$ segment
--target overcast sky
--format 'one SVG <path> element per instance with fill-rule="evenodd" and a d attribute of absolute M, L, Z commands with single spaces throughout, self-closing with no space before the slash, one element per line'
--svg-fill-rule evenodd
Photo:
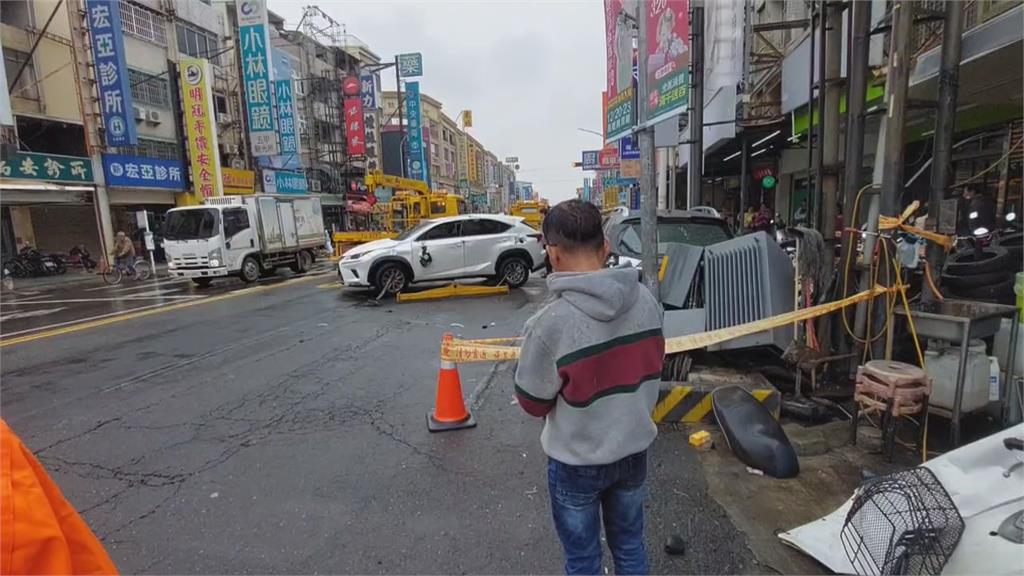
<path fill-rule="evenodd" d="M 442 102 L 444 111 L 457 122 L 460 109 L 472 109 L 474 125 L 469 132 L 500 159 L 514 155 L 520 158 L 519 179 L 533 182 L 540 195 L 554 201 L 570 198 L 582 183 L 582 172 L 569 166 L 579 160 L 581 150 L 601 148 L 601 137 L 578 131 L 577 127 L 601 131 L 601 91 L 604 85 L 603 9 L 601 0 L 369 0 L 269 0 L 269 8 L 286 19 L 288 28 L 296 26 L 302 17 L 302 6 L 314 3 L 371 47 L 386 62 L 397 53 L 422 52 L 425 66 L 420 90 Z M 394 90 L 394 72 L 382 73 L 383 89 Z"/>

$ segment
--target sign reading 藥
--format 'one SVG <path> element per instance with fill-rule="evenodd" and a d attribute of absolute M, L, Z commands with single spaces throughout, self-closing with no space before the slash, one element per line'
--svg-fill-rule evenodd
<path fill-rule="evenodd" d="M 411 179 L 426 181 L 426 174 L 422 134 L 421 115 L 421 102 L 418 82 L 407 82 L 406 87 L 406 113 L 408 121 L 408 134 L 407 138 L 409 173 Z"/>
<path fill-rule="evenodd" d="M 267 32 L 267 11 L 263 0 L 239 0 L 236 5 L 241 49 L 242 69 L 248 126 L 253 156 L 274 156 L 279 154 L 278 136 L 275 131 L 271 87 L 270 49 Z"/>
<path fill-rule="evenodd" d="M 168 160 L 116 154 L 102 154 L 102 160 L 106 185 L 112 187 L 154 188 L 181 190 L 185 188 L 184 168 L 180 160 Z"/>
<path fill-rule="evenodd" d="M 86 11 L 91 37 L 99 105 L 105 129 L 105 139 L 108 146 L 129 146 L 138 144 L 138 140 L 133 111 L 131 92 L 125 59 L 125 52 L 118 0 L 86 0 Z"/>
<path fill-rule="evenodd" d="M 398 76 L 403 78 L 408 77 L 417 77 L 423 75 L 422 53 L 407 53 L 397 55 Z"/>
<path fill-rule="evenodd" d="M 94 183 L 90 158 L 27 152 L 14 152 L 5 160 L 0 160 L 0 177 L 4 178 L 76 183 Z"/>
<path fill-rule="evenodd" d="M 599 157 L 600 150 L 586 150 L 582 152 L 582 170 L 597 170 L 600 168 Z"/>
<path fill-rule="evenodd" d="M 646 46 L 640 47 L 646 60 L 646 94 L 641 95 L 646 111 L 646 121 L 655 121 L 666 116 L 680 113 L 688 105 L 689 89 L 689 24 L 688 20 L 689 0 L 659 0 L 641 4 L 646 19 L 647 33 Z"/>
<path fill-rule="evenodd" d="M 212 70 L 208 60 L 182 57 L 179 60 L 180 85 L 185 120 L 192 177 L 193 193 L 202 198 L 223 195 L 220 160 L 211 88 Z"/>

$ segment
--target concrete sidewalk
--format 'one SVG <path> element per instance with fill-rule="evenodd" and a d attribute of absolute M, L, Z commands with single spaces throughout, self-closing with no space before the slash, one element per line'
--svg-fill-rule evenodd
<path fill-rule="evenodd" d="M 79 268 L 69 268 L 67 273 L 60 275 L 23 278 L 14 278 L 14 285 L 15 291 L 21 292 L 43 290 L 58 288 L 81 284 L 102 284 L 103 280 L 98 271 L 87 272 Z M 167 267 L 165 263 L 157 263 L 155 278 L 167 277 Z"/>

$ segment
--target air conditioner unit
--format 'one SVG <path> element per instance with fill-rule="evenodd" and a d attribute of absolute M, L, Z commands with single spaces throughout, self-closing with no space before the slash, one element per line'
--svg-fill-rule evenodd
<path fill-rule="evenodd" d="M 139 121 L 143 121 L 146 120 L 146 110 L 137 106 L 133 106 L 134 118 Z"/>
<path fill-rule="evenodd" d="M 147 122 L 151 124 L 158 124 L 162 123 L 162 118 L 161 113 L 157 110 L 148 110 L 146 117 Z"/>
<path fill-rule="evenodd" d="M 229 124 L 233 121 L 230 115 L 226 113 L 217 113 L 216 117 L 218 124 L 224 125 Z"/>

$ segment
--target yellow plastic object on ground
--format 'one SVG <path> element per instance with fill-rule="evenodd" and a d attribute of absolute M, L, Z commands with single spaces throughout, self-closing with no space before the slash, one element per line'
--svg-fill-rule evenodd
<path fill-rule="evenodd" d="M 377 240 L 395 238 L 398 234 L 397 232 L 385 231 L 343 231 L 332 233 L 332 240 L 334 244 L 355 244 L 364 243 Z"/>
<path fill-rule="evenodd" d="M 700 451 L 709 450 L 712 446 L 712 441 L 710 433 L 704 430 L 703 430 L 690 434 L 689 439 L 689 444 Z"/>
<path fill-rule="evenodd" d="M 405 293 L 399 293 L 396 297 L 396 301 L 401 302 L 421 301 L 468 296 L 483 296 L 509 293 L 509 288 L 507 285 L 493 286 L 467 285 L 453 284 L 441 287 L 417 292 Z"/>

